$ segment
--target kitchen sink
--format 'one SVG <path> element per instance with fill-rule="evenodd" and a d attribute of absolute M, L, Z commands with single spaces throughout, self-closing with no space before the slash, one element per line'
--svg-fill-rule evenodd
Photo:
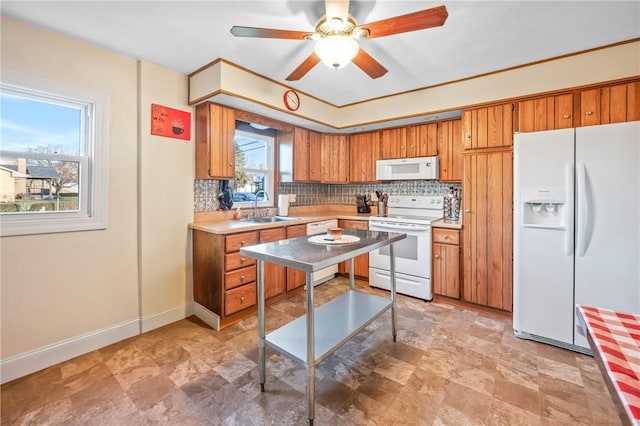
<path fill-rule="evenodd" d="M 241 221 L 245 222 L 260 223 L 271 223 L 287 221 L 299 219 L 295 217 L 270 216 L 265 216 L 263 217 L 253 217 L 241 219 Z"/>

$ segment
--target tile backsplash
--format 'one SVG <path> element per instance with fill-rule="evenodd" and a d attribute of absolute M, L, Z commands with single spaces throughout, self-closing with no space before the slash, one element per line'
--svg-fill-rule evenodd
<path fill-rule="evenodd" d="M 279 183 L 278 188 L 278 194 L 297 194 L 295 206 L 320 205 L 355 205 L 355 195 L 373 192 L 377 190 L 390 195 L 446 195 L 451 187 L 456 188 L 460 194 L 461 185 L 457 183 L 442 183 L 438 181 L 423 181 L 414 180 L 410 181 L 400 181 L 392 182 L 342 185 L 334 184 L 306 183 Z M 194 212 L 214 211 L 218 209 L 219 180 L 194 180 Z"/>

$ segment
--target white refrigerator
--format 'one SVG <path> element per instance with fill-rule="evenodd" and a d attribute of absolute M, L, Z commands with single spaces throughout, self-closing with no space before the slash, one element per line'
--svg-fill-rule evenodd
<path fill-rule="evenodd" d="M 640 314 L 640 121 L 635 122 L 528 133 L 517 133 L 514 138 L 514 286 L 513 326 L 515 335 L 586 353 L 590 353 L 587 340 L 575 330 L 575 304 L 600 307 Z"/>

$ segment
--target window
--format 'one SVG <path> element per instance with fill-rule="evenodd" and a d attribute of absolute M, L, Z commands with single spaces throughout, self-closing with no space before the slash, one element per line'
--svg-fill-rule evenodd
<path fill-rule="evenodd" d="M 235 178 L 233 196 L 234 204 L 241 206 L 252 206 L 257 198 L 258 206 L 266 207 L 273 206 L 274 182 L 274 149 L 275 137 L 264 135 L 242 130 L 236 130 L 234 139 L 235 145 Z M 265 191 L 268 195 L 267 197 L 260 190 Z"/>
<path fill-rule="evenodd" d="M 1 131 L 0 154 L 0 232 L 2 236 L 74 231 L 106 228 L 107 210 L 106 202 L 107 196 L 107 130 L 108 96 L 4 71 L 0 87 L 0 127 Z"/>

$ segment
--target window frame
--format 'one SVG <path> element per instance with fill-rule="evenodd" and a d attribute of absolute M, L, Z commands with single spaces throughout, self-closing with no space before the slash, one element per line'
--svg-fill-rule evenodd
<path fill-rule="evenodd" d="M 268 188 L 264 188 L 268 195 L 267 200 L 257 200 L 257 208 L 275 207 L 274 194 L 276 186 L 275 164 L 276 138 L 272 136 L 263 135 L 243 130 L 236 129 L 236 134 L 248 135 L 254 138 L 268 141 L 267 142 L 267 162 L 266 169 L 258 169 L 246 167 L 239 168 L 234 158 L 234 162 L 236 165 L 236 171 L 241 170 L 252 172 L 264 173 L 267 174 L 269 182 Z M 254 201 L 234 201 L 234 207 L 253 207 L 256 202 Z M 235 151 L 235 140 L 234 142 L 234 153 Z"/>
<path fill-rule="evenodd" d="M 79 211 L 71 211 L 15 213 L 4 213 L 0 215 L 0 237 L 106 229 L 108 224 L 108 180 L 109 96 L 103 93 L 47 80 L 2 69 L 0 83 L 0 91 L 39 101 L 53 101 L 65 105 L 81 106 L 84 115 L 81 125 L 81 145 L 79 155 L 44 153 L 18 152 L 4 151 L 0 146 L 0 154 L 4 157 L 20 157 L 78 162 L 80 175 L 78 183 Z"/>

